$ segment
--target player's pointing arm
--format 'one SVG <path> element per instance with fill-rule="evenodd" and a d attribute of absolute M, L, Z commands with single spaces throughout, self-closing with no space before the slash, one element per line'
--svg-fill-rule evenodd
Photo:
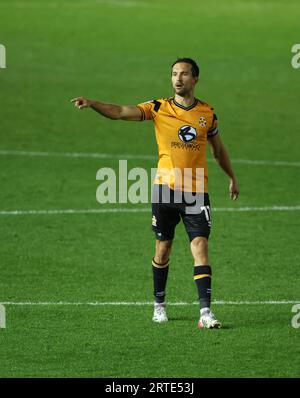
<path fill-rule="evenodd" d="M 142 120 L 142 112 L 139 107 L 135 106 L 123 106 L 114 104 L 104 103 L 92 100 L 87 99 L 83 97 L 78 97 L 71 100 L 74 103 L 75 107 L 79 109 L 90 108 L 101 114 L 103 116 L 115 120 L 140 121 Z"/>

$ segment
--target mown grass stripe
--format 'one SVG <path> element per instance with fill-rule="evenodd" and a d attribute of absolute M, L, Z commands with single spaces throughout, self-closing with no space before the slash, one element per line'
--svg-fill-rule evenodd
<path fill-rule="evenodd" d="M 0 156 L 18 156 L 41 157 L 52 157 L 87 158 L 117 159 L 126 159 L 149 160 L 157 160 L 157 155 L 139 154 L 130 154 L 126 153 L 122 154 L 104 153 L 80 152 L 57 152 L 37 151 L 15 150 L 0 150 Z M 300 167 L 300 161 L 285 161 L 245 159 L 231 159 L 232 163 L 261 166 L 267 165 L 281 167 Z M 216 162 L 211 158 L 207 158 L 208 162 Z"/>

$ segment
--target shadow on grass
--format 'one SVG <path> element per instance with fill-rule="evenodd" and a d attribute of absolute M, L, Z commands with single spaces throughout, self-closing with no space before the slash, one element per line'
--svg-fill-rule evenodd
<path fill-rule="evenodd" d="M 180 321 L 187 322 L 185 321 L 194 322 L 197 327 L 197 322 L 199 321 L 194 319 L 196 318 L 189 316 L 171 316 L 173 317 L 168 317 L 170 323 L 171 322 L 176 322 Z M 230 330 L 235 329 L 234 325 L 230 324 L 225 324 L 224 326 L 223 324 L 221 330 Z M 217 328 L 216 330 L 218 330 Z"/>

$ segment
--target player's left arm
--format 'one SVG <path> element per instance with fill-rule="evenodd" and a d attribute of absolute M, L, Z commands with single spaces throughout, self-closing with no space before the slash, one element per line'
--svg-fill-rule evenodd
<path fill-rule="evenodd" d="M 219 165 L 228 176 L 230 180 L 229 189 L 230 198 L 234 200 L 238 199 L 239 191 L 239 187 L 238 182 L 232 167 L 228 153 L 220 137 L 220 134 L 217 134 L 211 137 L 208 137 L 208 143 L 210 144 L 213 155 Z"/>

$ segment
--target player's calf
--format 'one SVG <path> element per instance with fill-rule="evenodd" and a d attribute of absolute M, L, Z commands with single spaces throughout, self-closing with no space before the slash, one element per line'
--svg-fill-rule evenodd
<path fill-rule="evenodd" d="M 210 311 L 211 299 L 211 278 L 212 274 L 211 267 L 207 265 L 194 266 L 194 279 L 197 287 L 199 299 L 200 309 L 200 318 L 198 324 L 198 328 L 209 328 L 207 329 L 216 328 L 221 328 L 221 323 L 215 318 L 214 314 Z"/>

